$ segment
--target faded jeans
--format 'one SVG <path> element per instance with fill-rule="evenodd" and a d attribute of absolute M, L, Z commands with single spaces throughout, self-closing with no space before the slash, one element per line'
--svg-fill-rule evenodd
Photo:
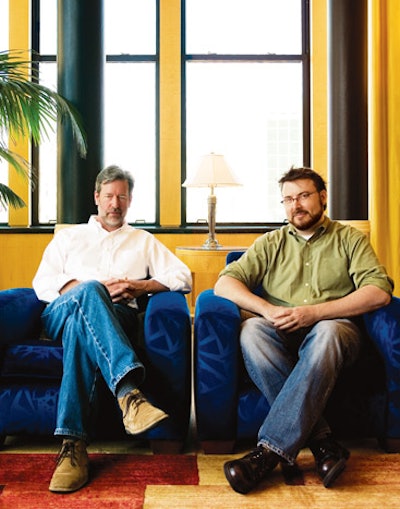
<path fill-rule="evenodd" d="M 48 304 L 42 314 L 42 320 L 47 333 L 54 340 L 61 339 L 63 346 L 63 375 L 59 395 L 57 418 L 55 435 L 72 436 L 88 441 L 88 432 L 91 414 L 96 395 L 97 384 L 100 372 L 111 392 L 115 395 L 117 385 L 124 376 L 133 371 L 139 385 L 144 379 L 144 367 L 138 358 L 128 337 L 133 330 L 137 314 L 136 310 L 124 305 L 113 304 L 105 286 L 96 281 L 87 281 L 78 285 Z"/>
<path fill-rule="evenodd" d="M 279 332 L 264 318 L 255 317 L 243 322 L 241 334 L 241 344 L 245 365 L 250 376 L 270 404 L 270 410 L 259 431 L 258 438 L 258 445 L 265 445 L 289 462 L 293 464 L 300 449 L 305 446 L 310 439 L 328 434 L 330 430 L 322 415 L 342 367 L 350 365 L 357 357 L 360 349 L 361 335 L 359 328 L 349 319 L 325 320 L 317 323 L 312 327 L 297 333 L 285 334 Z"/>

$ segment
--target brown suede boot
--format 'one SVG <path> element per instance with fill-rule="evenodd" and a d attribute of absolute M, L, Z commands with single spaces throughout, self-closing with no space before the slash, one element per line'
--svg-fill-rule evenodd
<path fill-rule="evenodd" d="M 134 435 L 139 434 L 155 426 L 164 419 L 168 418 L 168 414 L 150 404 L 138 389 L 134 389 L 122 398 L 118 398 L 118 402 L 123 414 L 123 422 L 127 433 Z"/>
<path fill-rule="evenodd" d="M 63 443 L 57 459 L 57 465 L 52 477 L 49 488 L 50 491 L 64 493 L 76 491 L 85 485 L 88 481 L 89 461 L 85 442 L 81 440 L 64 439 Z"/>

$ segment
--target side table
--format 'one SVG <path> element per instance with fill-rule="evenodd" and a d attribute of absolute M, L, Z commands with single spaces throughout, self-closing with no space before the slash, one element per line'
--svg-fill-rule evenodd
<path fill-rule="evenodd" d="M 222 246 L 212 249 L 206 248 L 199 246 L 177 246 L 174 253 L 189 267 L 192 273 L 193 282 L 192 291 L 187 297 L 189 308 L 192 314 L 194 313 L 195 305 L 197 297 L 204 290 L 213 288 L 218 277 L 219 273 L 226 264 L 226 257 L 229 251 L 245 251 L 248 247 L 238 246 Z"/>

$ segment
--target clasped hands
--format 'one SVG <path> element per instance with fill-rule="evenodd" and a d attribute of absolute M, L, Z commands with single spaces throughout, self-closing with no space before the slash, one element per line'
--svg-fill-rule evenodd
<path fill-rule="evenodd" d="M 114 303 L 128 303 L 133 299 L 137 298 L 147 292 L 146 280 L 121 279 L 117 278 L 115 278 L 102 282 L 109 292 L 111 298 Z"/>
<path fill-rule="evenodd" d="M 316 306 L 314 305 L 292 307 L 276 306 L 272 306 L 270 305 L 264 317 L 271 322 L 276 329 L 291 333 L 302 328 L 311 326 L 318 321 Z"/>

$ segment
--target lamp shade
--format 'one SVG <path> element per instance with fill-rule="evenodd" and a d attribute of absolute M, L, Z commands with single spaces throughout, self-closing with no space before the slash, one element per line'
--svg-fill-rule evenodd
<path fill-rule="evenodd" d="M 242 185 L 233 174 L 223 155 L 212 153 L 202 156 L 202 158 L 199 166 L 193 177 L 186 179 L 182 185 L 185 187 L 211 187 L 238 186 Z"/>

